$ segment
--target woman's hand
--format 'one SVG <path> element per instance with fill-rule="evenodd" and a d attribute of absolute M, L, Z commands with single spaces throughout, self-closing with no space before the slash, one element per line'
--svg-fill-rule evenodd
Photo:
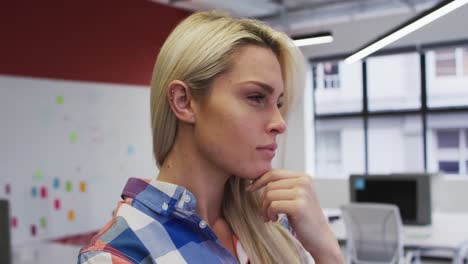
<path fill-rule="evenodd" d="M 344 263 L 337 241 L 330 228 L 317 199 L 311 177 L 305 174 L 292 172 L 281 170 L 272 170 L 263 175 L 245 189 L 251 192 L 264 188 L 262 198 L 262 213 L 265 220 L 277 221 L 278 215 L 282 213 L 287 214 L 289 222 L 295 233 L 297 238 L 305 248 L 314 258 L 317 263 Z"/>

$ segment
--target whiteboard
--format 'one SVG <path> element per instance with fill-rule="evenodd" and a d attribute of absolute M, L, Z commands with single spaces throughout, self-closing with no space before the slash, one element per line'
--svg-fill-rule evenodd
<path fill-rule="evenodd" d="M 109 221 L 120 197 L 121 191 L 129 177 L 154 178 L 157 174 L 157 169 L 153 158 L 149 106 L 149 87 L 142 86 L 19 77 L 0 75 L 0 168 L 0 198 L 7 198 L 10 202 L 11 233 L 13 245 L 37 240 L 54 238 L 97 230 Z"/>

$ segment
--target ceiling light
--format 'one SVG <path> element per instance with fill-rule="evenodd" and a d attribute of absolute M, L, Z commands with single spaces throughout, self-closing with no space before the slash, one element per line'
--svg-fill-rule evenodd
<path fill-rule="evenodd" d="M 328 43 L 332 42 L 333 40 L 332 34 L 329 32 L 321 32 L 319 33 L 310 34 L 292 37 L 293 39 L 294 44 L 298 46 L 299 47 L 313 45 Z"/>
<path fill-rule="evenodd" d="M 356 52 L 344 60 L 347 63 L 352 63 L 360 60 L 375 52 L 380 49 L 413 32 L 422 27 L 443 16 L 464 5 L 468 3 L 468 0 L 452 0 L 448 1 L 444 1 L 430 9 L 413 18 L 373 41 L 369 44 L 360 49 Z"/>

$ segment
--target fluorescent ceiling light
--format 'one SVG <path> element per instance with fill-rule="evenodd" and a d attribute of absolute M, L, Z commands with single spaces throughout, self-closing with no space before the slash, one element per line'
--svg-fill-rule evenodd
<path fill-rule="evenodd" d="M 349 57 L 345 59 L 345 63 L 353 63 L 362 59 L 382 48 L 411 33 L 422 27 L 443 16 L 468 3 L 468 0 L 451 0 L 449 1 L 444 1 L 429 10 L 424 12 L 416 17 L 404 23 L 388 33 L 378 38 L 374 41 L 360 49 Z"/>
<path fill-rule="evenodd" d="M 305 46 L 321 44 L 329 43 L 333 41 L 333 38 L 330 32 L 322 32 L 320 33 L 311 34 L 293 37 L 293 40 L 294 44 L 298 46 L 298 47 Z"/>

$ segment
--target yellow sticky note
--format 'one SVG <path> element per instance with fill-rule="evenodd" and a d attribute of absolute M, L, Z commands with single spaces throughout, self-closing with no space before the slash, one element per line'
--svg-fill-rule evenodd
<path fill-rule="evenodd" d="M 80 182 L 80 186 L 79 189 L 80 187 L 80 192 L 86 192 L 86 182 L 82 181 Z"/>
<path fill-rule="evenodd" d="M 68 215 L 68 220 L 70 221 L 74 221 L 75 217 L 75 214 L 73 210 L 69 210 Z"/>

